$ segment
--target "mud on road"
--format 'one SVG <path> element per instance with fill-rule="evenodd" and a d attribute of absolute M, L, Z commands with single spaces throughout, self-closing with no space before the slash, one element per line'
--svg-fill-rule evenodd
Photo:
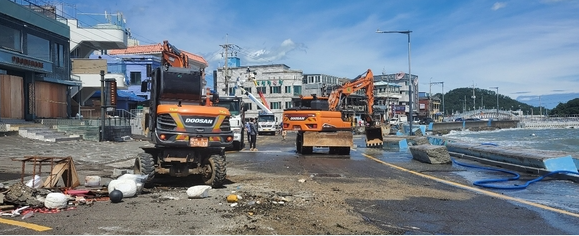
<path fill-rule="evenodd" d="M 353 178 L 328 184 L 326 180 L 318 181 L 317 177 L 298 170 L 289 169 L 283 163 L 279 163 L 280 170 L 257 171 L 246 167 L 259 163 L 252 163 L 251 155 L 287 155 L 299 157 L 294 153 L 279 153 L 275 154 L 260 151 L 266 149 L 292 148 L 295 135 L 290 133 L 285 141 L 279 136 L 258 136 L 258 148 L 260 152 L 227 152 L 227 178 L 224 188 L 209 190 L 209 197 L 200 199 L 189 199 L 186 193 L 187 188 L 200 183 L 193 178 L 181 179 L 177 181 L 157 179 L 155 184 L 144 189 L 142 194 L 132 198 L 125 198 L 121 203 L 112 203 L 108 201 L 98 202 L 88 205 L 78 205 L 76 209 L 63 211 L 54 214 L 36 213 L 34 216 L 20 221 L 38 224 L 52 228 L 51 230 L 39 232 L 15 226 L 6 227 L 2 224 L 1 234 L 18 234 L 396 234 L 404 232 L 395 229 L 385 230 L 364 219 L 346 200 L 353 198 L 373 198 L 387 193 L 376 189 L 365 179 L 357 179 Z M 113 169 L 132 168 L 133 158 L 147 142 L 138 140 L 115 143 L 98 143 L 87 141 L 76 141 L 57 143 L 47 143 L 26 139 L 16 136 L 1 137 L 0 148 L 8 151 L 0 156 L 2 173 L 9 174 L 13 177 L 20 172 L 19 163 L 10 160 L 10 157 L 19 157 L 27 155 L 72 156 L 80 179 L 84 180 L 85 175 L 98 175 L 103 177 L 103 185 L 110 181 Z M 232 194 L 240 196 L 237 203 L 228 203 L 226 197 Z M 9 184 L 18 180 L 3 178 L 0 181 Z"/>

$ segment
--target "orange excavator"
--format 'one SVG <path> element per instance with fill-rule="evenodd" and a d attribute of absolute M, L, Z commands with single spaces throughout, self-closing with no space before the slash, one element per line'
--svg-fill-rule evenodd
<path fill-rule="evenodd" d="M 189 57 L 165 40 L 162 49 L 162 57 L 161 66 L 153 70 L 151 80 L 143 82 L 141 89 L 145 93 L 150 87 L 150 111 L 147 115 L 150 141 L 154 146 L 142 147 L 145 153 L 140 153 L 135 160 L 134 169 L 135 173 L 152 176 L 159 175 L 167 175 L 175 177 L 183 177 L 191 175 L 200 175 L 205 184 L 215 187 L 222 186 L 226 177 L 225 154 L 224 149 L 233 143 L 233 135 L 229 120 L 231 115 L 228 109 L 212 105 L 212 101 L 217 101 L 218 95 L 203 94 L 204 79 L 205 74 L 203 68 L 193 68 L 188 64 Z"/>
<path fill-rule="evenodd" d="M 359 90 L 364 89 L 366 94 L 367 107 L 364 118 L 369 126 L 365 127 L 366 135 L 366 147 L 382 147 L 383 143 L 383 139 L 381 127 L 376 124 L 372 119 L 374 99 L 373 93 L 374 87 L 374 80 L 372 71 L 369 68 L 365 73 L 346 83 L 334 90 L 326 97 L 323 91 L 320 95 L 314 94 L 293 99 L 293 107 L 284 110 L 283 115 L 283 130 L 290 130 L 297 131 L 296 142 L 296 148 L 298 153 L 307 154 L 311 154 L 314 147 L 329 147 L 329 154 L 349 155 L 351 146 L 353 146 L 353 138 L 352 117 L 344 111 L 345 100 L 347 96 Z"/>

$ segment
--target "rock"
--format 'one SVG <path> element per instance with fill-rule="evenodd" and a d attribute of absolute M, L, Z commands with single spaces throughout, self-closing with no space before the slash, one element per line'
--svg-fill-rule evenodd
<path fill-rule="evenodd" d="M 418 137 L 414 138 L 415 145 L 427 145 L 431 143 L 429 142 L 427 137 L 423 136 Z"/>
<path fill-rule="evenodd" d="M 410 146 L 409 148 L 413 157 L 413 159 L 417 160 L 421 162 L 433 164 L 448 164 L 452 162 L 448 151 L 446 146 L 431 145 L 416 145 L 414 146 Z"/>

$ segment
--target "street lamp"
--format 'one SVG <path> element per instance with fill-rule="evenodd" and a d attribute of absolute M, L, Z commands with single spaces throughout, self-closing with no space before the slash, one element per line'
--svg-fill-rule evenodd
<path fill-rule="evenodd" d="M 409 97 L 410 117 L 409 127 L 410 131 L 410 135 L 413 135 L 413 129 L 412 125 L 413 121 L 413 101 L 412 103 L 413 97 L 412 89 L 411 58 L 411 45 L 410 34 L 413 32 L 409 30 L 405 31 L 381 31 L 377 29 L 376 33 L 394 33 L 407 34 L 408 38 L 408 58 L 409 74 L 408 72 L 409 78 Z"/>
<path fill-rule="evenodd" d="M 498 121 L 499 117 L 499 99 L 498 86 L 496 87 L 489 87 L 492 89 L 496 89 L 497 102 L 496 109 L 496 117 Z"/>

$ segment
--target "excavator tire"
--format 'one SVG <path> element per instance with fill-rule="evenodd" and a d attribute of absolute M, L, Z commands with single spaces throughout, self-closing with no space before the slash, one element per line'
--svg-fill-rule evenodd
<path fill-rule="evenodd" d="M 296 142 L 295 140 L 296 146 L 296 151 L 297 153 L 301 153 L 302 149 L 303 139 L 303 133 L 299 132 L 298 133 L 296 136 Z"/>
<path fill-rule="evenodd" d="M 301 151 L 301 153 L 305 155 L 312 154 L 313 152 L 313 147 L 309 146 L 302 146 Z"/>
<path fill-rule="evenodd" d="M 135 174 L 147 175 L 151 175 L 154 174 L 155 169 L 154 164 L 154 159 L 152 154 L 148 153 L 139 153 L 136 158 L 135 161 L 133 169 Z"/>
<path fill-rule="evenodd" d="M 202 179 L 205 184 L 214 187 L 212 188 L 217 188 L 222 187 L 226 178 L 226 171 L 225 154 L 214 154 L 207 158 L 203 160 L 202 166 L 204 170 L 202 174 Z"/>
<path fill-rule="evenodd" d="M 303 146 L 304 139 L 303 141 L 304 134 L 303 132 L 299 132 L 296 137 L 296 149 L 297 153 L 303 154 L 305 155 L 314 153 L 313 152 L 313 147 L 311 146 Z"/>

